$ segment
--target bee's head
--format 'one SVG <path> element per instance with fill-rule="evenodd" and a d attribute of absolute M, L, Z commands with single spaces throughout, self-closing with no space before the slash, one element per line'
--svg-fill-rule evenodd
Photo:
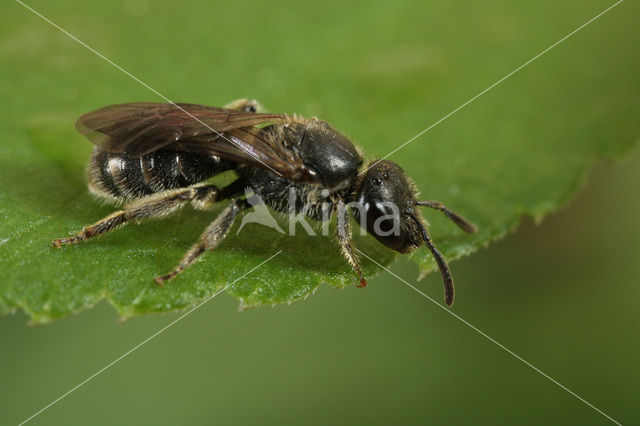
<path fill-rule="evenodd" d="M 407 253 L 425 243 L 432 253 L 440 269 L 445 286 L 447 304 L 451 305 L 453 301 L 453 282 L 447 265 L 443 257 L 433 244 L 417 206 L 426 206 L 440 210 L 455 223 L 464 230 L 468 232 L 476 232 L 475 226 L 447 208 L 442 203 L 435 201 L 416 201 L 417 190 L 411 180 L 397 164 L 390 161 L 383 160 L 373 162 L 362 177 L 356 190 L 355 197 L 355 205 L 351 205 L 354 215 L 360 224 L 381 243 L 390 248 L 401 253 Z"/>
<path fill-rule="evenodd" d="M 383 244 L 392 249 L 402 253 L 408 252 L 422 243 L 421 233 L 409 214 L 419 215 L 415 208 L 415 187 L 403 170 L 395 162 L 383 161 L 374 162 L 366 171 L 357 190 L 355 199 L 357 207 L 353 209 L 355 217 L 363 227 Z"/>

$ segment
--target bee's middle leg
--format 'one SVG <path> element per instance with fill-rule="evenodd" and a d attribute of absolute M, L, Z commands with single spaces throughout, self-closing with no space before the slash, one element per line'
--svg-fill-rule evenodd
<path fill-rule="evenodd" d="M 183 257 L 177 266 L 171 272 L 155 278 L 156 283 L 161 285 L 166 281 L 176 276 L 190 265 L 199 257 L 207 251 L 215 249 L 226 236 L 239 212 L 251 206 L 245 199 L 234 199 L 220 214 L 205 230 L 199 239 Z"/>
<path fill-rule="evenodd" d="M 127 205 L 123 209 L 112 214 L 91 225 L 85 227 L 73 237 L 55 239 L 52 244 L 59 248 L 63 245 L 74 244 L 94 237 L 120 227 L 128 223 L 137 223 L 149 219 L 157 219 L 169 216 L 190 201 L 196 209 L 206 209 L 214 203 L 224 198 L 224 191 L 213 185 L 202 185 L 204 186 L 189 187 L 164 191 L 134 201 Z"/>

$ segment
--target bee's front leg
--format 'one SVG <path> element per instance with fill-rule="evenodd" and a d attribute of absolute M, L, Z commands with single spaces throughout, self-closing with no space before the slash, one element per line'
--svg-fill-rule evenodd
<path fill-rule="evenodd" d="M 346 210 L 345 204 L 340 200 L 337 205 L 337 233 L 338 241 L 341 247 L 343 254 L 356 273 L 359 279 L 359 284 L 356 286 L 361 288 L 366 286 L 367 282 L 361 270 L 357 256 L 354 252 L 351 242 L 351 233 L 349 225 L 349 219 Z"/>

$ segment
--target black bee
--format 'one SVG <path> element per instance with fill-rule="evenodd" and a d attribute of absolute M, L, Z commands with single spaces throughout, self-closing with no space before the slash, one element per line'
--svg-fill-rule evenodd
<path fill-rule="evenodd" d="M 391 161 L 373 161 L 365 166 L 361 155 L 351 142 L 324 121 L 280 114 L 258 113 L 256 101 L 239 100 L 222 108 L 190 104 L 134 103 L 109 106 L 81 116 L 76 125 L 77 130 L 96 145 L 90 159 L 88 185 L 93 194 L 112 202 L 128 201 L 124 208 L 85 228 L 72 237 L 56 239 L 52 243 L 57 247 L 83 241 L 124 225 L 169 216 L 188 203 L 201 210 L 224 200 L 231 201 L 172 271 L 154 279 L 158 285 L 176 276 L 206 251 L 216 248 L 227 234 L 239 213 L 260 202 L 275 210 L 287 213 L 303 213 L 314 220 L 327 221 L 334 215 L 338 216 L 337 236 L 342 252 L 359 277 L 359 288 L 367 285 L 352 246 L 347 209 L 351 210 L 357 221 L 384 245 L 400 253 L 408 253 L 425 243 L 435 258 L 444 282 L 446 303 L 451 307 L 454 297 L 453 281 L 447 263 L 432 241 L 417 206 L 425 206 L 440 210 L 466 232 L 476 232 L 476 227 L 438 201 L 417 201 L 415 187 L 399 166 Z M 236 171 L 237 180 L 221 188 L 203 181 L 228 170 Z M 293 194 L 293 203 L 286 201 Z"/>

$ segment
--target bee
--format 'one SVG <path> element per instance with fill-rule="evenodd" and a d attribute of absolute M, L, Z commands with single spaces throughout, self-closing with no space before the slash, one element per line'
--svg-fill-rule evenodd
<path fill-rule="evenodd" d="M 421 206 L 439 210 L 467 233 L 477 232 L 474 225 L 438 201 L 418 201 L 416 187 L 398 164 L 385 160 L 375 160 L 365 163 L 361 154 L 354 144 L 324 121 L 282 114 L 261 113 L 258 102 L 242 99 L 221 108 L 191 104 L 159 103 L 132 103 L 108 106 L 81 116 L 76 123 L 76 129 L 94 144 L 88 170 L 88 186 L 91 193 L 109 202 L 126 204 L 122 209 L 84 228 L 73 236 L 54 240 L 53 245 L 58 248 L 90 239 L 128 224 L 167 217 L 189 203 L 196 209 L 205 209 L 228 200 L 228 204 L 206 229 L 173 270 L 154 279 L 160 285 L 176 276 L 207 251 L 215 249 L 227 235 L 237 216 L 258 203 L 287 214 L 302 213 L 313 220 L 325 222 L 337 215 L 336 234 L 342 253 L 358 277 L 358 288 L 367 285 L 352 243 L 348 214 L 349 210 L 359 225 L 387 247 L 400 253 L 408 253 L 425 244 L 434 256 L 442 276 L 446 304 L 452 306 L 454 299 L 454 284 L 448 265 L 432 240 L 419 210 Z M 208 178 L 232 170 L 238 178 L 222 188 L 207 182 Z M 293 194 L 294 203 L 285 202 Z"/>

